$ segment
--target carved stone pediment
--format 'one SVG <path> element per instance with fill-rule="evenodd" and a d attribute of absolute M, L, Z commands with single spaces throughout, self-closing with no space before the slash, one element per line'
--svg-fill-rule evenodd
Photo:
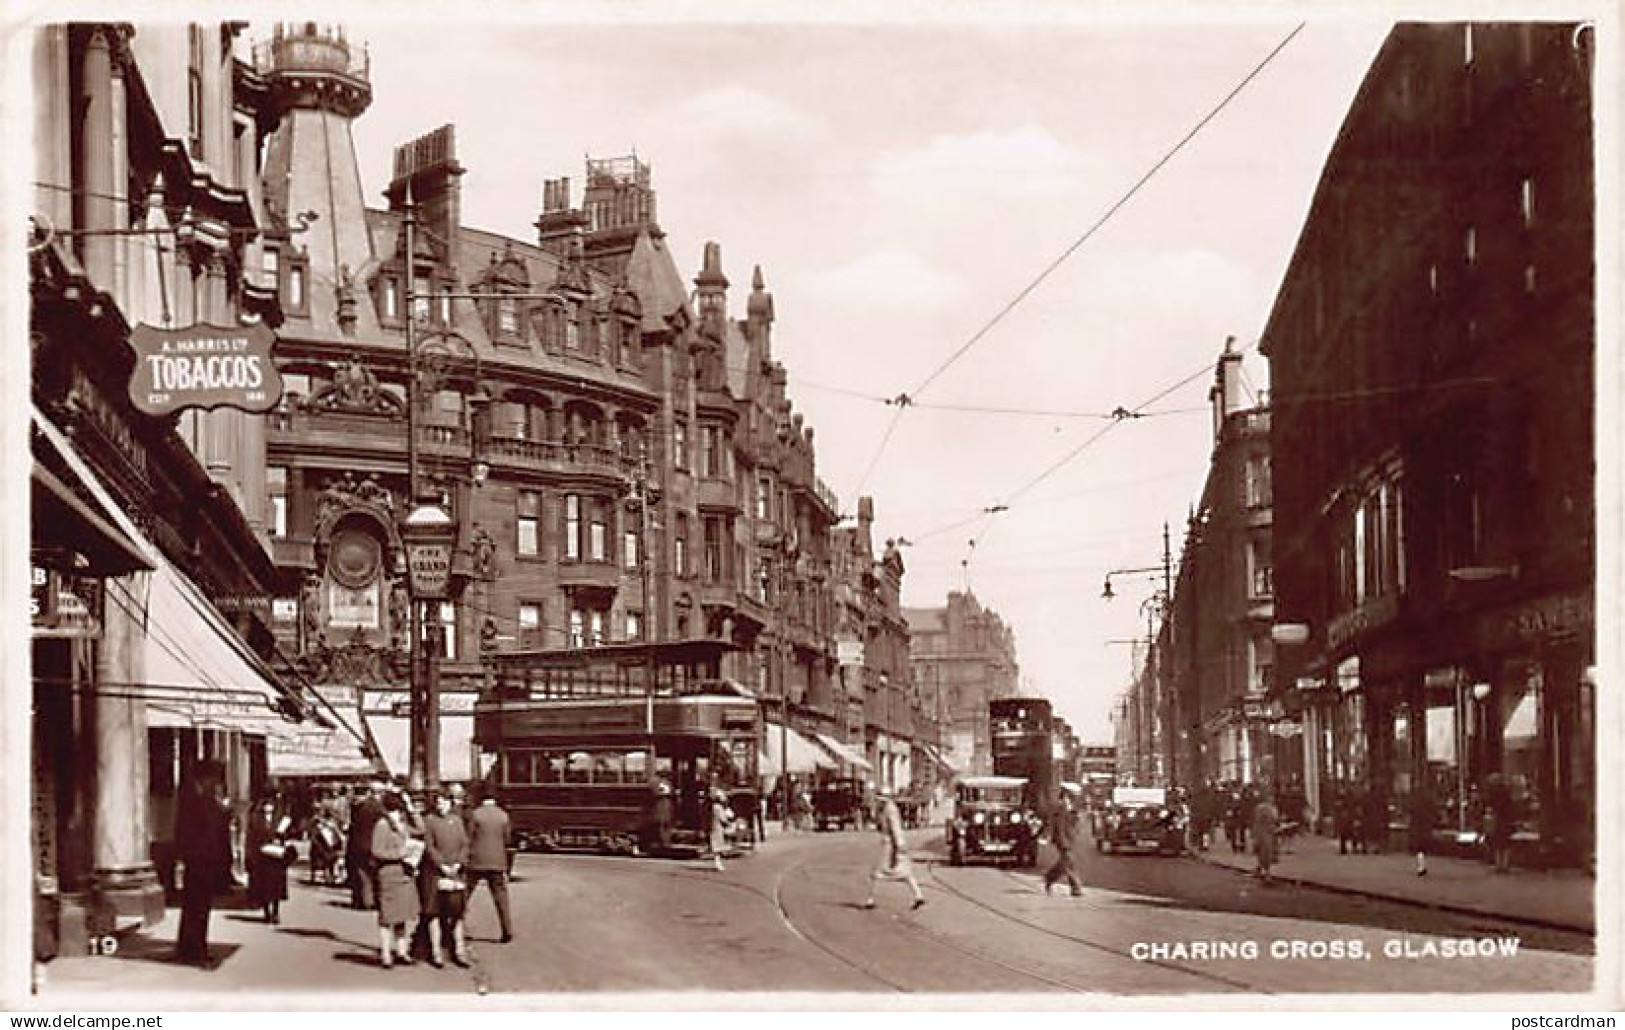
<path fill-rule="evenodd" d="M 394 416 L 404 413 L 403 406 L 399 398 L 379 386 L 377 376 L 357 359 L 353 359 L 335 368 L 330 381 L 315 391 L 306 403 L 308 410 Z"/>
<path fill-rule="evenodd" d="M 399 648 L 387 649 L 367 644 L 356 637 L 335 649 L 322 642 L 304 657 L 305 671 L 313 682 L 321 684 L 341 684 L 357 686 L 395 686 L 405 679 L 409 664 L 407 655 Z"/>
<path fill-rule="evenodd" d="M 315 537 L 319 545 L 328 540 L 335 524 L 343 515 L 357 511 L 371 515 L 392 533 L 390 543 L 394 545 L 393 528 L 396 522 L 394 494 L 378 483 L 375 474 L 358 479 L 353 472 L 347 472 L 330 482 L 317 496 Z"/>

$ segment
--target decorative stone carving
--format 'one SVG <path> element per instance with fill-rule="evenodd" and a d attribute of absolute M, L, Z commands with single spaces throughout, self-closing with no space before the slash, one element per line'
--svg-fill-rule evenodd
<path fill-rule="evenodd" d="M 473 569 L 475 577 L 482 580 L 493 580 L 496 574 L 495 563 L 496 542 L 483 527 L 477 527 L 473 533 L 470 547 L 473 560 Z"/>
<path fill-rule="evenodd" d="M 341 684 L 356 686 L 392 686 L 399 682 L 407 663 L 402 651 L 397 648 L 387 650 L 365 643 L 358 629 L 348 642 L 337 648 L 329 647 L 324 643 L 305 657 L 306 673 L 316 683 Z"/>
<path fill-rule="evenodd" d="M 341 330 L 346 336 L 353 335 L 357 320 L 357 304 L 354 277 L 348 264 L 340 265 L 338 280 L 335 289 L 336 295 L 337 319 Z"/>
<path fill-rule="evenodd" d="M 325 543 L 330 536 L 334 525 L 341 516 L 353 511 L 361 511 L 371 515 L 383 526 L 392 530 L 395 522 L 395 500 L 393 494 L 378 483 L 375 473 L 358 480 L 353 472 L 345 472 L 342 476 L 330 482 L 317 497 L 315 536 L 319 543 Z"/>
<path fill-rule="evenodd" d="M 391 588 L 389 606 L 391 621 L 391 639 L 393 646 L 399 648 L 408 646 L 410 639 L 410 602 L 408 590 L 405 581 L 397 578 Z"/>
<path fill-rule="evenodd" d="M 398 415 L 403 413 L 403 405 L 395 395 L 380 388 L 376 375 L 353 356 L 349 361 L 334 370 L 330 381 L 314 392 L 307 403 L 309 410 L 381 415 Z"/>

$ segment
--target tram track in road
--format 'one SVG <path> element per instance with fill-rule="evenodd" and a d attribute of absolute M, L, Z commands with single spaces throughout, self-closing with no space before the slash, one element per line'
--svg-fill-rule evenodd
<path fill-rule="evenodd" d="M 770 890 L 750 884 L 685 870 L 657 869 L 643 870 L 649 875 L 728 889 L 749 894 L 773 908 L 780 922 L 793 936 L 847 968 L 895 993 L 922 993 L 917 988 L 885 974 L 866 964 L 855 960 L 815 932 L 797 922 L 785 900 L 783 888 L 787 880 L 805 872 L 814 863 L 809 858 L 788 867 L 775 874 Z M 1070 993 L 1089 993 L 1085 987 L 1007 962 L 949 940 L 910 919 L 898 918 L 892 923 L 908 934 L 978 963 Z"/>
<path fill-rule="evenodd" d="M 1093 950 L 1145 965 L 1184 975 L 1203 982 L 1219 984 L 1231 989 L 1260 994 L 1271 994 L 1272 992 L 1251 983 L 1157 959 L 1137 959 L 1125 948 L 1063 932 L 1023 918 L 980 899 L 948 882 L 939 873 L 940 861 L 926 860 L 923 864 L 927 867 L 931 882 L 940 889 L 961 900 L 1029 930 Z M 1005 878 L 1021 885 L 1025 889 L 1031 886 L 1007 870 L 999 870 Z"/>

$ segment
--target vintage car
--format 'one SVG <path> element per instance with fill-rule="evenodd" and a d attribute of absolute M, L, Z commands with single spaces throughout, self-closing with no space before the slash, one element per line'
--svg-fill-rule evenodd
<path fill-rule="evenodd" d="M 823 782 L 816 787 L 812 795 L 812 815 L 816 828 L 821 831 L 837 828 L 862 828 L 866 817 L 866 791 L 863 783 L 855 779 L 836 779 Z"/>
<path fill-rule="evenodd" d="M 1177 805 L 1171 804 L 1164 788 L 1118 788 L 1113 791 L 1111 803 L 1100 815 L 1095 828 L 1095 841 L 1098 850 L 1106 853 L 1136 851 L 1180 856 L 1186 849 L 1186 816 Z"/>
<path fill-rule="evenodd" d="M 946 840 L 950 864 L 958 866 L 975 859 L 1007 860 L 1029 867 L 1036 866 L 1041 819 L 1024 805 L 1025 777 L 981 776 L 964 779 L 957 785 L 954 809 L 946 825 Z"/>

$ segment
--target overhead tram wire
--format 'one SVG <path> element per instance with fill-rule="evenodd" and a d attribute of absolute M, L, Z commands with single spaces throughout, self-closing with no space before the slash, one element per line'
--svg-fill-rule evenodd
<path fill-rule="evenodd" d="M 910 398 L 905 405 L 916 409 L 960 413 L 1004 415 L 1041 418 L 1111 420 L 1125 417 L 1125 409 L 1108 412 L 961 404 L 931 403 L 918 401 Z M 798 387 L 819 392 L 825 392 L 887 406 L 896 406 L 899 402 L 898 398 L 887 398 L 857 390 L 798 379 Z M 1133 418 L 1148 418 L 1208 411 L 1207 407 L 1185 407 L 1155 411 L 1143 411 L 1128 413 Z"/>
<path fill-rule="evenodd" d="M 1123 421 L 1146 414 L 1144 409 L 1206 375 L 1212 367 L 1205 363 L 1201 368 L 1159 392 L 1132 410 L 1121 407 L 1111 423 L 1102 427 L 1038 476 L 1008 496 L 1012 500 L 1031 490 L 1093 444 Z M 991 513 L 986 507 L 948 524 L 931 529 L 911 538 L 917 543 L 967 525 Z M 1255 340 L 1241 349 L 1243 354 L 1257 345 Z M 1173 409 L 1179 411 L 1204 411 L 1209 409 L 1201 408 Z M 1008 509 L 1007 503 L 997 507 Z"/>
<path fill-rule="evenodd" d="M 993 328 L 1051 275 L 1075 252 L 1097 232 L 1248 85 L 1253 81 L 1302 30 L 1306 23 L 1300 22 L 1214 107 L 1202 118 L 1138 180 L 1088 229 L 1059 256 L 1047 265 L 1033 281 L 1004 306 L 980 329 L 916 387 L 908 396 L 918 396 L 974 346 Z"/>
<path fill-rule="evenodd" d="M 900 394 L 892 401 L 898 409 L 858 486 L 860 495 L 883 454 L 903 410 L 915 404 L 914 400 L 970 350 L 1041 285 L 1116 214 L 1165 166 L 1249 85 L 1304 28 L 1307 22 L 1299 22 L 1264 58 L 1145 173 L 1092 225 L 1008 302 L 987 322 L 924 379 L 914 390 Z"/>

